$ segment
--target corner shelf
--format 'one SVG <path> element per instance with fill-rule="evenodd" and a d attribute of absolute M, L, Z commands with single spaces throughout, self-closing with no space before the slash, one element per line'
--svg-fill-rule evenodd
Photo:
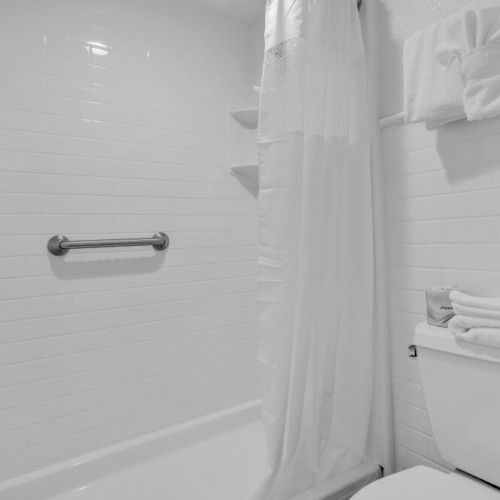
<path fill-rule="evenodd" d="M 228 156 L 228 162 L 230 166 L 229 172 L 235 177 L 244 189 L 254 197 L 257 198 L 259 193 L 259 175 L 258 162 L 257 133 L 259 114 L 259 110 L 257 106 L 253 107 L 247 105 L 246 107 L 236 107 L 228 109 L 231 117 L 228 124 L 228 141 L 229 145 Z"/>
<path fill-rule="evenodd" d="M 249 163 L 247 164 L 235 165 L 230 168 L 232 175 L 236 177 L 243 187 L 251 194 L 255 197 L 257 197 L 259 193 L 259 180 L 258 163 Z"/>
<path fill-rule="evenodd" d="M 246 163 L 248 164 L 244 164 L 234 165 L 230 167 L 232 174 L 237 175 L 241 173 L 241 174 L 248 175 L 252 175 L 257 172 L 258 172 L 258 163 Z"/>
<path fill-rule="evenodd" d="M 230 115 L 242 126 L 247 129 L 256 129 L 258 125 L 258 108 L 242 108 L 230 110 Z"/>

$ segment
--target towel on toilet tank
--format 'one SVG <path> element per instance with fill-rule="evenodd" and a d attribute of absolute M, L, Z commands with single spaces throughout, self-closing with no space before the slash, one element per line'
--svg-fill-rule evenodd
<path fill-rule="evenodd" d="M 486 320 L 490 319 L 495 320 L 500 320 L 500 309 L 496 310 L 492 309 L 487 309 L 471 307 L 456 303 L 452 303 L 454 315 L 457 315 L 474 318 L 478 318 Z"/>
<path fill-rule="evenodd" d="M 463 306 L 479 309 L 483 309 L 495 311 L 500 311 L 500 297 L 481 297 L 472 295 L 456 289 L 450 292 L 450 299 L 453 305 L 457 304 Z"/>
<path fill-rule="evenodd" d="M 485 328 L 498 329 L 500 332 L 500 320 L 498 320 L 487 318 L 472 317 L 459 315 L 456 315 L 449 321 L 448 326 L 449 330 L 455 335 L 458 335 L 467 331 L 473 328 Z"/>
<path fill-rule="evenodd" d="M 450 298 L 454 311 L 455 315 L 448 324 L 449 331 L 458 339 L 472 343 L 500 348 L 500 297 L 481 297 L 473 296 L 457 290 L 450 292 Z"/>
<path fill-rule="evenodd" d="M 467 330 L 454 333 L 455 338 L 471 343 L 486 346 L 500 348 L 500 328 L 482 327 L 474 327 Z M 449 329 L 453 332 L 452 320 L 449 324 Z M 460 317 L 455 315 L 454 319 Z"/>

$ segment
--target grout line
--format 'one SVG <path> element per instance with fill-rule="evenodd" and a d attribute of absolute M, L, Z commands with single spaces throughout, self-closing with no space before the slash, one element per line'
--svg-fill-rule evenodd
<path fill-rule="evenodd" d="M 146 321 L 141 321 L 138 323 L 130 323 L 126 325 L 117 325 L 104 328 L 93 329 L 94 334 L 96 332 L 111 330 L 117 328 L 122 328 L 125 326 L 139 326 L 152 325 L 158 323 L 173 321 L 177 321 L 181 319 L 191 318 L 194 316 L 202 316 L 215 314 L 222 311 L 211 311 L 202 313 L 198 312 L 193 312 L 188 315 L 174 317 L 174 318 Z M 43 339 L 49 339 L 69 336 L 71 335 L 84 333 L 89 330 L 85 328 L 82 330 L 77 330 L 72 332 L 68 332 L 43 336 Z M 234 312 L 255 309 L 255 307 L 238 307 L 240 308 L 229 309 L 222 312 Z M 19 342 L 37 340 L 41 340 L 41 337 L 32 337 Z M 29 320 L 25 320 L 10 322 L 8 323 L 21 323 L 27 321 L 29 322 L 36 321 L 36 319 L 31 319 Z M 14 341 L 12 342 L 3 343 L 2 345 L 9 345 L 20 341 Z M 2 323 L 6 324 L 7 322 Z"/>
<path fill-rule="evenodd" d="M 121 403 L 134 400 L 138 398 L 136 395 L 135 397 L 127 398 L 105 405 L 98 406 L 84 410 L 55 417 L 50 416 L 46 419 L 17 427 L 11 428 L 1 433 L 0 434 L 6 434 L 21 429 L 29 428 L 54 419 L 55 418 L 67 418 L 109 407 L 117 406 Z M 180 385 L 158 391 L 154 391 L 150 393 L 146 393 L 138 397 L 150 396 L 157 394 L 163 394 L 184 388 L 195 387 L 209 381 L 225 378 L 231 375 L 245 373 L 251 373 L 252 369 L 245 370 L 234 372 L 217 377 L 208 378 L 201 382 L 196 382 L 188 384 Z M 20 408 L 27 408 L 31 406 L 36 406 L 50 401 L 54 401 L 68 397 L 68 395 L 57 398 L 52 398 L 48 400 L 17 407 L 12 410 L 16 410 Z M 221 359 L 220 361 L 226 361 L 232 359 L 236 359 L 243 356 L 240 355 Z M 84 392 L 93 392 L 97 389 L 92 389 L 87 391 L 83 391 L 74 394 L 80 394 Z M 201 363 L 200 366 L 210 365 L 216 362 Z M 139 380 L 148 378 L 152 376 L 145 376 L 133 380 Z M 114 385 L 101 387 L 104 389 L 116 386 Z M 12 411 L 10 410 L 2 410 L 0 413 L 5 412 Z M 128 384 L 132 381 L 127 381 L 122 384 Z M 106 426 L 111 424 L 106 424 Z"/>

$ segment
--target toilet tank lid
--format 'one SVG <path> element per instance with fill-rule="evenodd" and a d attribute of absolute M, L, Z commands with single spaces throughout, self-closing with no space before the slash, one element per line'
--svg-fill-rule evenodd
<path fill-rule="evenodd" d="M 480 481 L 460 473 L 444 473 L 426 466 L 417 466 L 389 476 L 381 480 L 375 481 L 354 496 L 353 500 L 402 500 L 442 500 L 448 498 L 455 500 L 500 500 L 500 491 Z"/>
<path fill-rule="evenodd" d="M 492 347 L 483 346 L 455 339 L 452 333 L 446 328 L 438 327 L 429 325 L 426 321 L 418 323 L 415 329 L 414 344 L 418 347 L 469 357 L 485 361 L 500 363 L 500 349 Z"/>

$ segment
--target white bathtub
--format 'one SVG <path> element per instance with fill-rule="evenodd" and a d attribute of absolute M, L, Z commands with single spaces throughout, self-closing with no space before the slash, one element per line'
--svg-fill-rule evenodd
<path fill-rule="evenodd" d="M 246 500 L 262 481 L 268 471 L 264 438 L 259 421 L 259 402 L 252 402 L 157 433 L 91 454 L 74 461 L 62 464 L 17 478 L 0 484 L 0 500 L 195 500 Z M 365 464 L 298 497 L 293 500 L 342 500 L 348 498 L 364 485 L 381 476 L 379 467 L 373 464 Z"/>

